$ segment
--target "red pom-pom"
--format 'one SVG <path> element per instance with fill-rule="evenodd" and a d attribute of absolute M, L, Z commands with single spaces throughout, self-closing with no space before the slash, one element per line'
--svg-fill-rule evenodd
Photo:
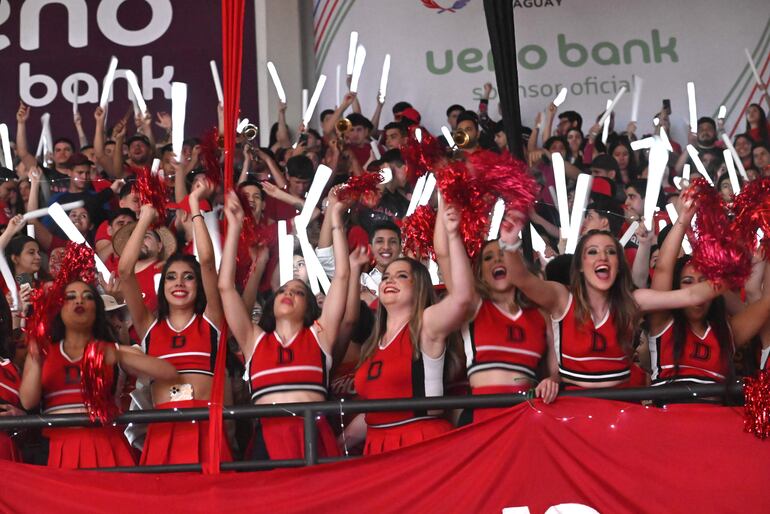
<path fill-rule="evenodd" d="M 540 187 L 534 178 L 529 174 L 527 165 L 522 161 L 516 159 L 509 154 L 498 154 L 487 151 L 479 151 L 471 154 L 468 158 L 471 169 L 471 175 L 479 190 L 488 192 L 498 198 L 502 198 L 506 205 L 506 209 L 511 209 L 526 213 L 533 204 Z"/>
<path fill-rule="evenodd" d="M 750 246 L 744 238 L 741 230 L 730 221 L 720 193 L 703 179 L 698 178 L 692 182 L 687 192 L 688 196 L 692 197 L 696 206 L 695 237 L 691 237 L 690 241 L 693 249 L 691 262 L 695 268 L 716 285 L 725 285 L 730 288 L 741 288 L 751 273 L 751 250 L 754 245 Z"/>
<path fill-rule="evenodd" d="M 761 370 L 756 377 L 748 377 L 744 378 L 745 412 L 744 430 L 763 440 L 770 436 L 770 371 L 766 370 Z"/>
<path fill-rule="evenodd" d="M 381 192 L 378 187 L 382 181 L 382 177 L 380 173 L 365 172 L 361 175 L 350 177 L 338 193 L 338 198 L 343 202 L 361 202 L 370 207 L 374 207 L 379 201 L 381 197 Z"/>
<path fill-rule="evenodd" d="M 92 422 L 97 420 L 104 424 L 110 422 L 120 413 L 112 391 L 114 376 L 114 368 L 105 363 L 105 353 L 101 345 L 110 343 L 90 342 L 85 348 L 81 364 L 81 390 L 89 416 Z"/>
<path fill-rule="evenodd" d="M 733 209 L 735 216 L 735 224 L 741 235 L 747 241 L 754 241 L 756 232 L 759 228 L 765 234 L 761 243 L 766 256 L 770 256 L 770 178 L 760 178 L 747 183 L 735 198 L 733 205 Z M 752 242 L 751 248 L 755 247 Z"/>
<path fill-rule="evenodd" d="M 436 212 L 429 206 L 426 205 L 417 207 L 413 213 L 403 219 L 401 226 L 404 250 L 410 251 L 418 258 L 430 257 L 431 259 L 435 259 L 435 253 L 433 245 L 433 236 L 436 220 Z"/>
<path fill-rule="evenodd" d="M 205 170 L 205 175 L 214 189 L 221 182 L 222 172 L 220 164 L 218 130 L 213 128 L 205 134 L 200 144 L 200 151 L 199 158 Z"/>
<path fill-rule="evenodd" d="M 149 204 L 157 211 L 158 215 L 156 225 L 163 224 L 166 218 L 167 195 L 165 181 L 161 179 L 159 175 L 152 173 L 149 168 L 144 167 L 142 168 L 133 168 L 136 176 L 136 181 L 133 187 L 134 191 L 138 196 L 142 205 Z"/>
<path fill-rule="evenodd" d="M 425 129 L 421 127 L 413 126 L 409 128 L 409 136 L 406 143 L 400 147 L 402 157 L 406 166 L 407 175 L 407 179 L 412 185 L 419 178 L 435 168 L 438 162 L 446 157 L 445 153 L 435 138 Z M 415 133 L 418 128 L 422 131 L 420 141 L 418 141 Z"/>

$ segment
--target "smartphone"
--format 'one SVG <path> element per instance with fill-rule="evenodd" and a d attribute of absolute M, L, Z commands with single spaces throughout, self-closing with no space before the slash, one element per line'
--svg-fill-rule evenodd
<path fill-rule="evenodd" d="M 306 144 L 307 144 L 308 138 L 308 136 L 306 132 L 304 132 L 300 134 L 299 139 L 299 143 Z"/>
<path fill-rule="evenodd" d="M 670 116 L 672 112 L 671 107 L 670 99 L 664 99 L 663 102 L 663 108 L 667 113 Z"/>
<path fill-rule="evenodd" d="M 16 281 L 19 286 L 25 285 L 26 284 L 31 286 L 34 281 L 34 277 L 29 273 L 21 273 L 16 276 Z"/>

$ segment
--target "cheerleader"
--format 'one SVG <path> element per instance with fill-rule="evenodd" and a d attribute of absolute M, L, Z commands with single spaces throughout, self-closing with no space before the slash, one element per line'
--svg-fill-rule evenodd
<path fill-rule="evenodd" d="M 12 314 L 7 301 L 4 295 L 0 295 L 0 416 L 15 416 L 25 414 L 21 407 L 19 392 L 20 382 L 20 374 L 13 362 L 15 351 L 15 342 L 13 337 Z M 0 429 L 0 460 L 21 461 L 20 455 L 16 446 L 7 432 Z"/>

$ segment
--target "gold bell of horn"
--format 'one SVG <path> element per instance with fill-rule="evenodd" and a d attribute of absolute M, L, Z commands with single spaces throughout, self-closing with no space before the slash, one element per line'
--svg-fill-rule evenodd
<path fill-rule="evenodd" d="M 347 118 L 340 118 L 336 123 L 336 129 L 339 133 L 344 134 L 349 131 L 352 127 L 351 121 Z"/>
<path fill-rule="evenodd" d="M 241 130 L 240 135 L 244 137 L 247 141 L 253 141 L 257 137 L 258 133 L 258 127 L 250 123 L 249 123 Z"/>
<path fill-rule="evenodd" d="M 456 130 L 452 133 L 452 137 L 455 145 L 460 148 L 465 148 L 469 145 L 470 141 L 470 137 L 465 131 L 461 130 Z"/>

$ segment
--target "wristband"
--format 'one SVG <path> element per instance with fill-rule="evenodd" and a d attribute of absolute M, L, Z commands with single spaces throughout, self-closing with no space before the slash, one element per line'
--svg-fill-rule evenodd
<path fill-rule="evenodd" d="M 522 245 L 522 240 L 512 244 L 505 243 L 502 239 L 498 239 L 498 244 L 501 250 L 506 251 L 515 252 L 520 249 Z"/>
<path fill-rule="evenodd" d="M 203 219 L 203 215 L 199 213 L 199 214 L 194 215 L 191 217 L 191 221 L 193 221 L 197 218 L 195 217 L 201 217 L 199 218 Z"/>

